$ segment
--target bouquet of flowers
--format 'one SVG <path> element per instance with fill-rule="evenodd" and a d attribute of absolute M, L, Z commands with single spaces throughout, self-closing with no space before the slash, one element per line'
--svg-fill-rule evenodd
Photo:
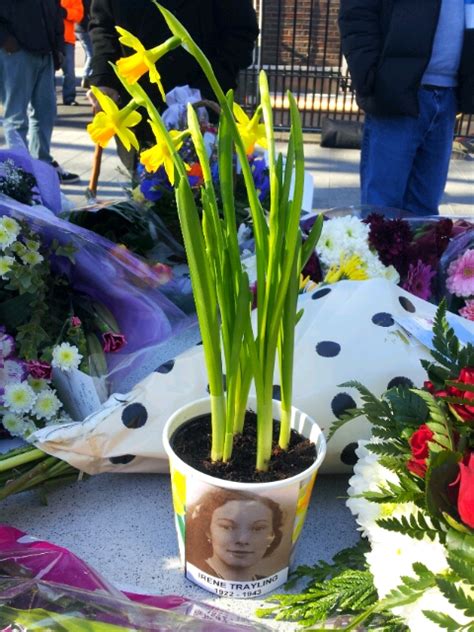
<path fill-rule="evenodd" d="M 25 437 L 46 424 L 70 421 L 70 417 L 62 411 L 62 404 L 51 384 L 54 368 L 64 371 L 80 369 L 87 373 L 98 366 L 97 362 L 93 368 L 89 362 L 83 318 L 76 315 L 81 312 L 81 297 L 70 292 L 67 281 L 63 276 L 52 272 L 51 260 L 63 257 L 73 260 L 74 248 L 60 245 L 54 241 L 47 246 L 28 225 L 4 215 L 0 219 L 0 332 L 0 409 L 3 427 L 13 435 Z"/>
<path fill-rule="evenodd" d="M 87 228 L 115 242 L 126 246 L 132 253 L 140 255 L 153 264 L 159 263 L 173 265 L 186 262 L 174 190 L 168 174 L 170 170 L 169 164 L 159 164 L 150 148 L 144 147 L 141 153 L 143 159 L 138 165 L 129 187 L 125 189 L 127 199 L 106 205 L 102 204 L 68 212 L 65 216 L 69 221 Z M 191 138 L 185 137 L 179 139 L 178 152 L 188 166 L 187 175 L 198 207 L 202 212 L 200 199 L 204 179 L 201 166 Z M 207 116 L 200 116 L 199 121 L 214 183 L 218 184 L 219 176 L 217 156 L 217 140 L 218 128 L 209 122 Z M 260 200 L 264 206 L 268 202 L 270 189 L 267 164 L 263 154 L 251 152 L 248 157 Z M 236 217 L 238 225 L 251 223 L 245 187 L 238 160 L 234 156 L 234 186 L 236 201 Z M 172 115 L 175 104 L 162 114 L 164 121 L 174 126 L 173 133 L 179 134 L 186 126 L 186 102 L 178 104 L 184 108 L 184 116 L 167 116 L 167 111 Z M 173 100 L 173 92 L 183 91 L 185 87 L 178 87 L 167 95 L 167 101 Z M 217 104 L 200 100 L 212 107 L 218 108 Z M 220 187 L 216 185 L 216 191 L 220 192 Z"/>
<path fill-rule="evenodd" d="M 391 219 L 374 212 L 362 220 L 355 216 L 333 217 L 324 223 L 321 239 L 318 243 L 315 256 L 305 271 L 311 281 L 331 283 L 344 279 L 357 280 L 381 277 L 392 281 L 418 297 L 438 304 L 444 295 L 450 299 L 450 307 L 468 319 L 474 319 L 474 303 L 471 299 L 474 295 L 474 225 L 468 221 L 454 222 L 446 217 L 435 221 L 415 222 L 402 219 Z"/>
<path fill-rule="evenodd" d="M 462 346 L 447 323 L 444 302 L 438 310 L 433 329 L 433 361 L 421 361 L 429 377 L 422 388 L 416 389 L 400 386 L 389 390 L 379 399 L 358 382 L 346 384 L 359 390 L 363 403 L 361 407 L 350 411 L 332 427 L 332 432 L 351 419 L 364 415 L 372 423 L 373 437 L 370 442 L 359 442 L 357 453 L 359 459 L 350 482 L 348 505 L 368 542 L 362 552 L 344 551 L 332 568 L 327 565 L 301 569 L 299 574 L 314 577 L 304 594 L 275 597 L 280 606 L 263 612 L 278 612 L 279 618 L 301 617 L 303 624 L 308 625 L 332 615 L 352 614 L 351 622 L 341 630 L 357 629 L 364 621 L 371 629 L 424 630 L 472 630 L 474 603 L 474 345 Z"/>

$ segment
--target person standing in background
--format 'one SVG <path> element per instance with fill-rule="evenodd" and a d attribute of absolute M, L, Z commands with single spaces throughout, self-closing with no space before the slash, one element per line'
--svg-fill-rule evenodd
<path fill-rule="evenodd" d="M 361 203 L 405 209 L 417 215 L 437 214 L 446 183 L 452 147 L 456 113 L 474 114 L 474 24 L 470 24 L 468 18 L 472 0 L 428 0 L 421 2 L 405 0 L 341 0 L 339 20 L 343 52 L 347 60 L 358 104 L 366 113 L 360 165 L 361 189 Z"/>
<path fill-rule="evenodd" d="M 79 104 L 76 101 L 75 53 L 75 25 L 83 20 L 84 12 L 82 0 L 61 0 L 61 5 L 66 13 L 64 20 L 64 48 L 65 52 L 62 69 L 64 74 L 62 96 L 63 94 L 63 104 L 75 106 Z"/>
<path fill-rule="evenodd" d="M 82 20 L 75 25 L 75 31 L 76 37 L 80 42 L 84 52 L 85 58 L 83 73 L 81 81 L 81 88 L 89 88 L 89 78 L 92 72 L 92 44 L 90 36 L 88 32 L 88 28 L 90 16 L 90 10 L 91 0 L 83 0 L 84 15 Z"/>
<path fill-rule="evenodd" d="M 61 67 L 64 54 L 64 40 L 63 11 L 58 0 L 0 0 L 0 75 L 2 79 L 0 86 L 0 94 L 4 107 L 3 127 L 7 146 L 15 148 L 19 136 L 33 157 L 49 163 L 57 170 L 60 181 L 64 183 L 72 182 L 79 179 L 77 175 L 63 170 L 53 159 L 50 153 L 51 138 L 56 114 L 56 100 L 54 80 L 54 71 Z"/>
<path fill-rule="evenodd" d="M 213 0 L 161 0 L 161 4 L 175 14 L 210 60 L 219 83 L 225 92 L 236 87 L 238 72 L 251 64 L 254 45 L 259 31 L 255 12 L 251 0 L 229 0 L 217 2 Z M 138 38 L 147 50 L 165 41 L 171 34 L 158 8 L 149 0 L 92 0 L 89 30 L 93 46 L 92 74 L 90 78 L 91 85 L 96 86 L 117 102 L 125 101 L 128 97 L 110 65 L 122 57 L 129 56 L 133 51 L 121 44 L 115 27 L 120 26 Z M 183 48 L 179 47 L 157 61 L 157 67 L 166 93 L 178 86 L 186 85 L 199 89 L 203 98 L 214 100 L 214 94 L 198 64 Z M 158 110 L 162 111 L 166 106 L 157 88 L 145 77 L 140 82 L 153 101 Z M 153 142 L 153 135 L 145 118 L 134 130 L 140 143 Z M 136 152 L 127 152 L 117 143 L 118 153 L 124 165 L 132 172 L 135 166 Z M 96 111 L 98 106 L 93 95 L 88 93 Z"/>

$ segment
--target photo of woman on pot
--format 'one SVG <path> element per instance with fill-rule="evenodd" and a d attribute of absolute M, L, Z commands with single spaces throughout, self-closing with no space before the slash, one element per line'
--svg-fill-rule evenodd
<path fill-rule="evenodd" d="M 208 575 L 228 581 L 254 581 L 270 576 L 288 566 L 291 547 L 291 539 L 294 511 L 289 511 L 287 503 L 283 505 L 266 496 L 245 492 L 215 488 L 210 486 L 204 492 L 201 484 L 201 495 L 186 511 L 186 535 L 185 539 L 186 561 Z"/>

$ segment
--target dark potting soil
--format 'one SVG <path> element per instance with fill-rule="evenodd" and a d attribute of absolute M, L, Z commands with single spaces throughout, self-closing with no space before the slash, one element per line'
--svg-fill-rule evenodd
<path fill-rule="evenodd" d="M 247 411 L 245 420 L 243 433 L 234 437 L 234 445 L 231 459 L 228 463 L 210 461 L 211 443 L 211 419 L 210 414 L 201 415 L 187 422 L 176 431 L 171 438 L 171 444 L 176 454 L 186 463 L 195 469 L 208 475 L 218 478 L 238 482 L 259 483 L 287 479 L 305 470 L 313 464 L 317 456 L 316 445 L 295 430 L 291 431 L 289 447 L 286 451 L 280 449 L 278 445 L 279 422 L 274 422 L 272 455 L 267 472 L 256 471 L 256 449 L 257 443 L 256 416 L 254 412 Z"/>

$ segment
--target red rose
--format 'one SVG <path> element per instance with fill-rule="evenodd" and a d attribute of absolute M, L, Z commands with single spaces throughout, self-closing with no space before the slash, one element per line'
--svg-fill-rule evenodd
<path fill-rule="evenodd" d="M 27 362 L 27 370 L 30 376 L 35 379 L 43 379 L 50 380 L 52 375 L 52 368 L 49 363 L 37 360 L 31 360 Z"/>
<path fill-rule="evenodd" d="M 460 481 L 458 497 L 458 511 L 461 519 L 465 524 L 474 529 L 474 452 L 471 452 L 467 460 L 467 464 L 462 462 L 459 464 L 460 474 Z"/>
<path fill-rule="evenodd" d="M 464 422 L 474 422 L 474 392 L 470 391 L 463 391 L 462 388 L 452 387 L 448 387 L 448 395 L 473 401 L 473 406 L 466 404 L 450 404 L 451 407 Z M 474 368 L 462 368 L 456 381 L 462 383 L 470 385 L 474 385 Z"/>
<path fill-rule="evenodd" d="M 119 351 L 126 343 L 126 337 L 122 334 L 118 334 L 111 332 L 107 332 L 102 334 L 103 349 L 105 353 L 115 352 Z"/>
<path fill-rule="evenodd" d="M 433 433 L 427 425 L 423 424 L 411 436 L 409 440 L 409 444 L 411 448 L 412 456 L 407 463 L 408 470 L 422 478 L 425 476 L 427 467 L 426 460 L 429 455 L 429 451 L 428 442 L 433 438 Z"/>

